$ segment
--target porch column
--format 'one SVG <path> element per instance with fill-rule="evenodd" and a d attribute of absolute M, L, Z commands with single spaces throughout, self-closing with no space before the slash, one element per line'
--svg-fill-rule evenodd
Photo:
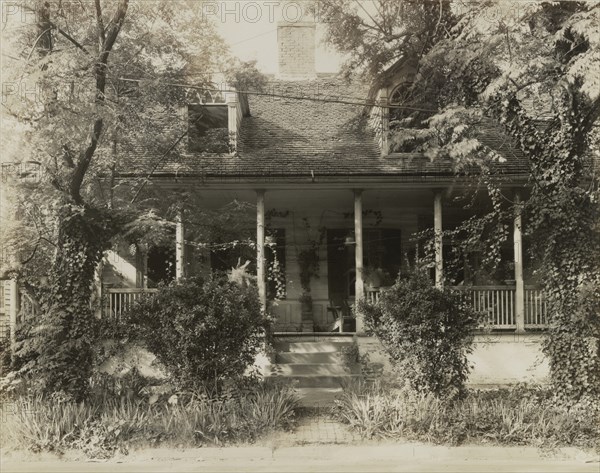
<path fill-rule="evenodd" d="M 521 214 L 522 208 L 520 193 L 517 191 L 514 198 L 515 202 L 515 208 L 513 236 L 514 248 L 514 275 L 516 283 L 515 300 L 515 315 L 516 329 L 517 333 L 523 333 L 525 330 L 525 298 L 523 272 L 523 259 L 522 236 L 522 218 Z"/>
<path fill-rule="evenodd" d="M 257 200 L 257 260 L 256 264 L 257 272 L 257 283 L 260 303 L 264 312 L 266 309 L 266 285 L 265 250 L 265 190 L 256 190 Z"/>
<path fill-rule="evenodd" d="M 357 310 L 359 301 L 364 300 L 363 266 L 363 220 L 362 197 L 362 190 L 354 190 L 354 221 L 355 243 L 355 269 L 356 273 L 355 282 L 355 304 L 356 326 L 356 333 L 360 333 L 364 332 L 363 321 L 363 315 Z"/>
<path fill-rule="evenodd" d="M 177 214 L 176 221 L 176 261 L 175 272 L 176 280 L 179 280 L 184 277 L 185 270 L 184 265 L 185 263 L 184 259 L 185 245 L 184 234 L 183 211 L 179 210 Z"/>
<path fill-rule="evenodd" d="M 435 261 L 435 286 L 440 289 L 443 285 L 443 255 L 442 251 L 443 247 L 443 238 L 442 233 L 443 229 L 442 222 L 442 190 L 436 190 L 434 196 L 434 239 Z"/>

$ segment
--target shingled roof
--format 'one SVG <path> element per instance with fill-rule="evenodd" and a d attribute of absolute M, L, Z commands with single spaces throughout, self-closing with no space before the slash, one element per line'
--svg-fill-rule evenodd
<path fill-rule="evenodd" d="M 369 85 L 348 82 L 338 76 L 326 75 L 310 81 L 295 82 L 271 80 L 264 95 L 248 95 L 250 115 L 243 118 L 238 138 L 238 152 L 235 156 L 198 154 L 188 153 L 184 146 L 164 159 L 157 161 L 161 154 L 140 148 L 131 156 L 130 169 L 122 169 L 122 174 L 146 173 L 157 164 L 153 176 L 200 176 L 204 178 L 283 177 L 357 177 L 364 176 L 393 178 L 451 176 L 455 173 L 452 161 L 440 159 L 433 161 L 418 153 L 395 153 L 388 156 L 381 156 L 374 131 L 368 126 L 364 103 L 368 96 Z M 482 141 L 495 148 L 508 158 L 498 169 L 504 174 L 521 175 L 527 172 L 526 159 L 496 130 L 487 127 L 482 132 Z"/>

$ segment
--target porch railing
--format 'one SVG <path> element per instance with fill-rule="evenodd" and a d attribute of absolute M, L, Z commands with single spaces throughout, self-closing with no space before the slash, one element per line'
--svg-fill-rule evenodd
<path fill-rule="evenodd" d="M 491 286 L 455 286 L 451 289 L 461 292 L 465 301 L 476 311 L 486 313 L 486 322 L 496 329 L 515 329 L 517 325 L 515 304 L 516 292 L 515 286 L 508 286 L 495 285 Z M 534 286 L 525 286 L 524 315 L 526 328 L 545 328 L 547 324 L 547 311 L 546 302 L 541 288 Z M 366 301 L 372 304 L 379 302 L 382 289 L 367 289 L 365 293 Z"/>
<path fill-rule="evenodd" d="M 491 325 L 495 328 L 502 329 L 509 329 L 516 328 L 515 305 L 515 287 L 509 286 L 470 286 L 458 287 L 454 286 L 453 289 L 461 292 L 466 301 L 475 311 L 484 313 L 486 318 L 486 323 Z"/>
<path fill-rule="evenodd" d="M 365 300 L 370 304 L 375 304 L 379 302 L 380 296 L 382 289 L 383 288 L 378 288 L 374 289 L 372 288 L 369 288 L 365 289 Z"/>
<path fill-rule="evenodd" d="M 534 286 L 525 286 L 525 327 L 534 328 L 541 328 L 546 327 L 548 323 L 547 316 L 547 304 L 542 289 Z"/>
<path fill-rule="evenodd" d="M 119 320 L 126 311 L 131 308 L 135 301 L 139 300 L 143 295 L 156 293 L 158 289 L 142 288 L 108 288 L 106 291 L 106 300 L 103 309 L 103 317 Z"/>

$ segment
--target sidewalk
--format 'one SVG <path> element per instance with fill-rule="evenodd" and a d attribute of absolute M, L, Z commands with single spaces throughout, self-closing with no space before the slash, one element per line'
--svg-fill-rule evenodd
<path fill-rule="evenodd" d="M 297 446 L 280 448 L 265 446 L 187 449 L 183 450 L 160 448 L 133 452 L 127 456 L 98 462 L 52 459 L 47 456 L 20 462 L 14 457 L 2 458 L 0 469 L 3 473 L 16 472 L 112 472 L 221 472 L 242 471 L 253 472 L 361 472 L 365 471 L 386 472 L 473 472 L 492 471 L 496 473 L 509 472 L 584 472 L 597 473 L 600 469 L 598 458 L 573 448 L 565 448 L 551 454 L 529 447 L 503 447 L 471 446 L 451 447 L 420 444 L 395 443 L 390 444 Z"/>

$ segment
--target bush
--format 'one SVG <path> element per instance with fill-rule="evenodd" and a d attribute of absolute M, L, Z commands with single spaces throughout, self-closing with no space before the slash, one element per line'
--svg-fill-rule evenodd
<path fill-rule="evenodd" d="M 261 312 L 256 287 L 237 284 L 229 281 L 224 275 L 207 278 L 191 278 L 160 289 L 157 294 L 140 300 L 132 309 L 125 319 L 130 328 L 130 333 L 139 338 L 167 369 L 178 387 L 184 389 L 196 389 L 200 386 L 210 386 L 219 392 L 225 380 L 238 377 L 252 364 L 263 342 L 266 322 Z"/>
<path fill-rule="evenodd" d="M 469 371 L 467 356 L 472 350 L 473 333 L 479 322 L 479 316 L 462 302 L 460 296 L 447 289 L 441 290 L 432 286 L 431 282 L 424 274 L 414 273 L 406 278 L 399 278 L 390 289 L 382 292 L 379 303 L 373 305 L 363 302 L 360 308 L 364 315 L 365 325 L 368 331 L 376 335 L 382 343 L 392 362 L 410 382 L 414 389 L 424 392 L 430 392 L 439 397 L 462 397 L 465 392 L 465 384 Z"/>

